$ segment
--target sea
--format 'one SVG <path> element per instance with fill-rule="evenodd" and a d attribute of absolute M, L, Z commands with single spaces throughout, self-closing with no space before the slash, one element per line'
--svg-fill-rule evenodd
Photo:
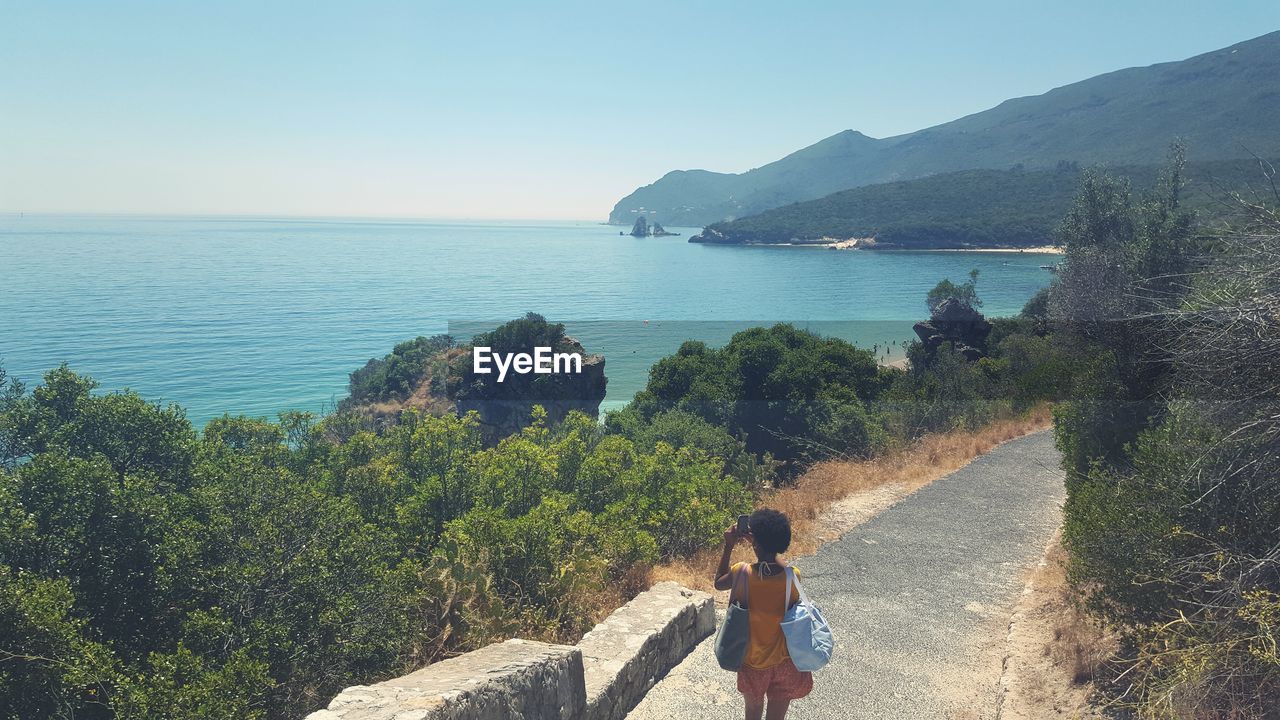
<path fill-rule="evenodd" d="M 900 358 L 914 323 L 926 317 L 925 293 L 944 277 L 960 283 L 976 268 L 983 313 L 996 316 L 1016 313 L 1036 291 L 1049 283 L 1055 256 L 1026 253 L 837 251 L 806 246 L 710 246 L 686 242 L 698 228 L 667 228 L 680 236 L 634 239 L 616 227 L 589 222 L 526 222 L 214 217 L 47 216 L 26 214 L 0 216 L 0 365 L 31 387 L 62 362 L 98 381 L 103 392 L 130 388 L 152 401 L 179 404 L 197 427 L 225 414 L 272 418 L 286 409 L 327 413 L 345 396 L 349 373 L 408 338 L 446 333 L 466 341 L 472 334 L 533 311 L 560 323 L 591 352 L 605 355 L 608 390 L 603 409 L 621 408 L 644 386 L 650 365 L 692 338 L 718 346 L 746 327 L 786 321 L 875 350 L 883 362 Z"/>

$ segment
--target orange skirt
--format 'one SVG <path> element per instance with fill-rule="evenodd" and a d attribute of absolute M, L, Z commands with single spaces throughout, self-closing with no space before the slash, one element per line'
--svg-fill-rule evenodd
<path fill-rule="evenodd" d="M 813 688 L 812 672 L 800 672 L 789 658 L 777 665 L 763 669 L 752 668 L 744 665 L 737 673 L 737 687 L 740 693 L 749 698 L 760 698 L 766 696 L 771 700 L 795 700 L 807 696 Z"/>

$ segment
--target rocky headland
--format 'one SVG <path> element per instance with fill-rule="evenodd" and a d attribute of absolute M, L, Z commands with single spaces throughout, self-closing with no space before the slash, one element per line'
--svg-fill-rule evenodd
<path fill-rule="evenodd" d="M 531 314 L 474 337 L 470 344 L 457 344 L 445 335 L 399 344 L 393 352 L 382 359 L 371 360 L 365 367 L 351 375 L 351 394 L 339 407 L 365 419 L 376 429 L 397 422 L 404 411 L 412 409 L 438 416 L 450 413 L 461 416 L 473 411 L 477 414 L 485 441 L 492 444 L 532 424 L 535 406 L 543 407 L 547 424 L 558 424 L 575 410 L 597 418 L 607 385 L 604 355 L 589 353 L 577 339 L 565 335 L 563 325 L 547 322 L 541 316 Z M 478 373 L 473 362 L 473 349 L 479 345 L 499 354 L 533 354 L 538 347 L 550 348 L 553 353 L 580 355 L 581 371 L 548 373 L 510 372 L 501 377 L 497 372 Z"/>

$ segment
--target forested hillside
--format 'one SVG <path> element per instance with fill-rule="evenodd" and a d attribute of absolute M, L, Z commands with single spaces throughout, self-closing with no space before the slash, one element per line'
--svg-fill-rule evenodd
<path fill-rule="evenodd" d="M 690 241 L 727 244 L 780 243 L 821 238 L 875 238 L 879 247 L 931 248 L 1018 247 L 1049 244 L 1078 188 L 1081 172 L 1075 163 L 1063 163 L 1051 170 L 971 170 L 848 190 L 816 200 L 788 205 L 734 221 L 711 224 Z M 1186 168 L 1183 204 L 1210 218 L 1223 212 L 1222 196 L 1231 192 L 1250 193 L 1260 180 L 1258 160 L 1190 163 Z M 1111 176 L 1125 179 L 1136 187 L 1151 187 L 1160 171 L 1160 164 L 1110 168 Z"/>
<path fill-rule="evenodd" d="M 1079 181 L 1079 169 L 1066 163 L 1061 169 L 1049 171 L 975 170 L 943 174 L 917 180 L 873 185 L 840 192 L 820 199 L 788 205 L 737 220 L 711 224 L 690 241 L 721 244 L 781 243 L 818 239 L 874 238 L 880 247 L 987 247 L 1044 245 L 1050 240 L 1054 227 L 1070 203 Z"/>

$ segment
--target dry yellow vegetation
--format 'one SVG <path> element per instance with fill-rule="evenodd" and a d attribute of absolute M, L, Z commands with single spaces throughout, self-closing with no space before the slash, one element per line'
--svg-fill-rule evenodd
<path fill-rule="evenodd" d="M 1056 536 L 1042 562 L 1030 575 L 1026 591 L 1017 604 L 1004 649 L 1005 667 L 1001 680 L 1003 694 L 1000 717 L 1005 720 L 1091 720 L 1104 717 L 1102 710 L 1094 701 L 1096 679 L 1106 674 L 1105 667 L 1117 651 L 1117 638 L 1081 609 L 1078 596 L 1066 578 L 1066 552 Z"/>

